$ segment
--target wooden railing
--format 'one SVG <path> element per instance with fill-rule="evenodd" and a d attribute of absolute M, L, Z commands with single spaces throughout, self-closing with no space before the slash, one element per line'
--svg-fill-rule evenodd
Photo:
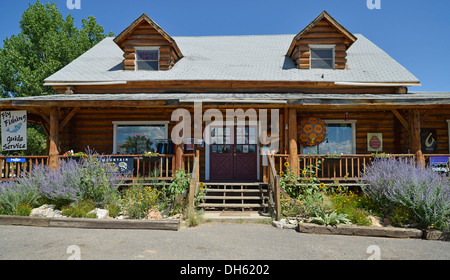
<path fill-rule="evenodd" d="M 48 156 L 28 156 L 24 157 L 20 156 L 12 156 L 10 157 L 0 156 L 0 160 L 1 176 L 0 180 L 8 180 L 17 178 L 21 176 L 24 171 L 31 171 L 34 166 L 41 165 L 48 165 Z M 24 162 L 8 162 L 8 157 L 11 161 L 11 159 L 24 159 Z"/>
<path fill-rule="evenodd" d="M 175 172 L 175 155 L 169 154 L 161 154 L 158 160 L 154 162 L 145 161 L 142 155 L 103 155 L 106 157 L 133 157 L 133 173 L 129 180 L 145 180 L 150 179 L 167 180 L 171 180 L 173 175 Z M 15 179 L 21 176 L 23 172 L 28 172 L 32 170 L 34 166 L 41 165 L 48 165 L 49 161 L 49 156 L 18 156 L 10 157 L 0 156 L 0 166 L 1 176 L 0 180 L 6 180 Z M 186 173 L 192 173 L 194 164 L 194 154 L 183 154 L 183 165 L 182 167 Z M 8 162 L 8 159 L 20 159 L 24 162 Z M 68 157 L 61 155 L 59 160 L 63 160 Z"/>
<path fill-rule="evenodd" d="M 366 166 L 370 164 L 374 158 L 372 154 L 368 155 L 357 154 L 359 155 L 343 155 L 338 159 L 327 159 L 322 155 L 298 155 L 299 162 L 297 174 L 302 175 L 302 170 L 314 170 L 317 179 L 322 180 L 338 181 L 351 180 L 359 180 L 366 170 Z M 289 155 L 285 154 L 277 154 L 274 156 L 275 160 L 275 168 L 279 175 L 281 171 L 285 172 L 288 167 L 284 164 L 289 161 Z M 415 161 L 415 155 L 411 154 L 392 154 L 391 157 L 400 159 Z"/>

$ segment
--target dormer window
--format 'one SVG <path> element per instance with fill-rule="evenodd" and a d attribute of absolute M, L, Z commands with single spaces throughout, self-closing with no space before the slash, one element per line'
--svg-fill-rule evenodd
<path fill-rule="evenodd" d="M 130 70 L 134 71 L 139 70 L 155 71 L 162 70 L 170 70 L 183 56 L 174 39 L 168 35 L 165 31 L 144 13 L 119 35 L 113 41 L 122 49 L 124 58 L 123 63 L 124 70 Z"/>
<path fill-rule="evenodd" d="M 335 62 L 334 61 L 335 46 L 333 45 L 310 45 L 310 65 L 311 69 L 334 69 Z"/>
<path fill-rule="evenodd" d="M 291 58 L 299 69 L 347 69 L 347 51 L 357 39 L 354 35 L 347 30 L 341 25 L 325 11 L 324 11 L 305 28 L 295 36 L 286 55 Z"/>
<path fill-rule="evenodd" d="M 146 70 L 155 71 L 159 70 L 159 48 L 157 47 L 144 47 L 140 48 L 136 48 L 136 70 Z"/>

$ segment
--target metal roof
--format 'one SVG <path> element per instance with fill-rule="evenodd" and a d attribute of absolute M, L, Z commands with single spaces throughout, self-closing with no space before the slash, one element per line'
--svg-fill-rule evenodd
<path fill-rule="evenodd" d="M 46 83 L 53 82 L 102 82 L 125 81 L 159 81 L 182 80 L 216 80 L 257 81 L 294 81 L 372 83 L 419 83 L 418 79 L 406 69 L 373 43 L 361 35 L 355 35 L 358 39 L 348 51 L 347 61 L 348 69 L 342 70 L 329 70 L 317 69 L 305 70 L 296 68 L 292 59 L 285 55 L 295 35 L 254 35 L 250 36 L 219 36 L 197 37 L 173 37 L 177 43 L 184 56 L 171 70 L 163 71 L 123 71 L 123 51 L 116 45 L 111 37 L 106 38 L 68 65 L 46 79 Z"/>
<path fill-rule="evenodd" d="M 178 93 L 163 93 L 113 94 L 77 94 L 67 95 L 63 94 L 42 96 L 10 98 L 0 99 L 0 106 L 22 107 L 33 106 L 57 106 L 64 103 L 66 106 L 83 107 L 106 107 L 110 106 L 108 101 L 119 101 L 120 106 L 136 106 L 131 104 L 139 104 L 139 106 L 151 106 L 152 102 L 161 101 L 166 101 L 165 105 L 173 105 L 188 104 L 198 101 L 205 103 L 212 103 L 263 104 L 268 103 L 282 105 L 348 105 L 352 106 L 365 105 L 422 106 L 445 105 L 450 105 L 450 92 L 412 92 L 404 94 L 315 94 L 293 93 Z"/>

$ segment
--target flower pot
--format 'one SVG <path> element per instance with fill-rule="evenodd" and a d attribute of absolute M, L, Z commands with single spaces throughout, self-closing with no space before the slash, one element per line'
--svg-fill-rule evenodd
<path fill-rule="evenodd" d="M 342 158 L 324 158 L 324 163 L 339 163 L 341 159 Z"/>
<path fill-rule="evenodd" d="M 147 156 L 143 156 L 144 162 L 157 162 L 159 160 L 159 156 L 153 156 L 151 157 Z"/>

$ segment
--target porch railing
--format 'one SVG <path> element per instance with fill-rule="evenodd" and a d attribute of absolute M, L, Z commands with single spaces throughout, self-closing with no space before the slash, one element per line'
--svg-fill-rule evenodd
<path fill-rule="evenodd" d="M 301 175 L 303 170 L 308 170 L 315 171 L 315 176 L 322 181 L 353 181 L 361 179 L 361 177 L 366 171 L 366 166 L 370 164 L 374 158 L 372 154 L 358 154 L 356 155 L 343 155 L 337 159 L 328 159 L 321 155 L 298 155 L 298 159 L 299 161 L 297 173 Z M 278 154 L 274 156 L 276 172 L 277 171 L 279 175 L 281 171 L 285 172 L 288 167 L 284 164 L 289 161 L 289 155 L 285 154 Z M 397 159 L 415 161 L 415 155 L 411 154 L 391 154 L 390 156 Z"/>
<path fill-rule="evenodd" d="M 134 158 L 133 163 L 134 167 L 132 176 L 127 179 L 134 180 L 146 180 L 150 179 L 167 180 L 171 180 L 173 175 L 175 172 L 175 155 L 171 154 L 162 154 L 156 162 L 151 162 L 145 161 L 142 155 L 104 155 L 108 157 L 121 157 L 125 156 Z M 10 157 L 0 156 L 0 166 L 1 176 L 0 180 L 9 180 L 19 178 L 24 172 L 32 170 L 34 166 L 41 165 L 48 165 L 49 161 L 49 156 L 24 156 Z M 186 173 L 192 173 L 194 165 L 194 154 L 183 154 L 182 167 Z M 61 155 L 60 159 L 66 159 L 66 156 Z"/>

